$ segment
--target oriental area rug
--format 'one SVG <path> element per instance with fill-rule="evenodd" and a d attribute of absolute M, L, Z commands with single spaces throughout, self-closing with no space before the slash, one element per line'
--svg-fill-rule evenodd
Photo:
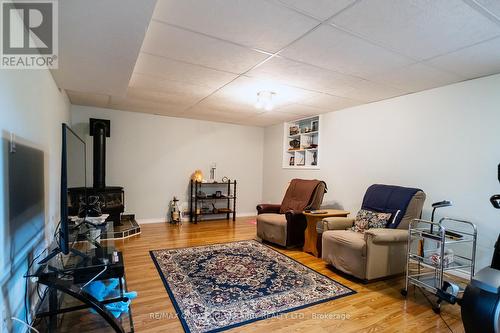
<path fill-rule="evenodd" d="M 217 332 L 271 317 L 342 297 L 354 294 L 354 291 L 284 255 L 273 249 L 256 241 L 250 240 L 214 245 L 149 251 L 185 331 L 194 333 L 203 332 Z"/>

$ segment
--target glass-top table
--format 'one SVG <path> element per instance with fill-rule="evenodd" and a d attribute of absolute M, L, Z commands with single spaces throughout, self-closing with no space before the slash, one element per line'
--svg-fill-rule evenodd
<path fill-rule="evenodd" d="M 107 234 L 107 223 L 97 228 L 91 225 L 82 224 L 77 228 L 71 228 L 70 246 L 72 250 L 68 256 L 53 250 L 57 248 L 54 244 L 49 252 L 55 254 L 43 261 L 35 264 L 34 272 L 26 277 L 36 277 L 39 284 L 49 287 L 37 312 L 37 327 L 40 331 L 55 332 L 133 332 L 133 323 L 130 308 L 116 317 L 117 313 L 111 312 L 108 307 L 122 301 L 127 302 L 123 258 L 121 253 L 115 250 L 113 241 L 107 240 L 101 246 L 102 234 Z M 112 292 L 104 297 L 94 292 L 90 292 L 89 284 L 98 280 L 101 286 L 117 285 Z"/>

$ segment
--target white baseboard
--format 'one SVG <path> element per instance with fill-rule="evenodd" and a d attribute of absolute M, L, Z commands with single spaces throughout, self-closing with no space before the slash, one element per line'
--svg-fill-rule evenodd
<path fill-rule="evenodd" d="M 139 225 L 144 224 L 160 223 L 164 223 L 168 222 L 166 218 L 162 217 L 163 218 L 156 218 L 140 219 L 136 219 Z M 256 216 L 256 212 L 244 212 L 242 213 L 237 213 L 236 216 L 239 217 L 249 217 Z M 184 223 L 189 221 L 189 218 L 183 218 Z"/>
<path fill-rule="evenodd" d="M 257 214 L 257 213 L 255 210 L 254 212 L 250 212 L 238 213 L 235 215 L 238 217 L 249 217 L 256 216 Z"/>
<path fill-rule="evenodd" d="M 147 219 L 137 219 L 135 220 L 139 223 L 137 224 L 144 224 L 161 223 L 165 223 L 168 221 L 164 218 L 151 218 Z"/>

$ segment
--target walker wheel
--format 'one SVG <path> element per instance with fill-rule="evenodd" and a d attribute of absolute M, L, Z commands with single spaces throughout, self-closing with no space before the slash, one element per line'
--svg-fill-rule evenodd
<path fill-rule="evenodd" d="M 432 308 L 434 312 L 434 313 L 439 314 L 440 314 L 441 310 L 440 311 L 440 307 L 434 307 Z"/>
<path fill-rule="evenodd" d="M 400 292 L 402 296 L 406 297 L 408 293 L 406 289 L 401 289 L 401 291 Z"/>

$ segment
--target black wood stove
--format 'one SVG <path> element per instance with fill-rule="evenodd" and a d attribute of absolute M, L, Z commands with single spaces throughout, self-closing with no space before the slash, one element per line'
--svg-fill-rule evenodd
<path fill-rule="evenodd" d="M 68 190 L 70 198 L 69 202 L 71 206 L 70 211 L 70 215 L 77 215 L 81 202 L 83 202 L 85 197 L 98 196 L 101 206 L 102 214 L 109 214 L 107 221 L 112 221 L 116 224 L 121 224 L 121 215 L 124 211 L 124 192 L 123 187 L 117 186 L 106 186 L 106 137 L 110 137 L 110 120 L 96 119 L 90 118 L 90 135 L 93 136 L 93 187 L 86 188 L 71 188 Z"/>

